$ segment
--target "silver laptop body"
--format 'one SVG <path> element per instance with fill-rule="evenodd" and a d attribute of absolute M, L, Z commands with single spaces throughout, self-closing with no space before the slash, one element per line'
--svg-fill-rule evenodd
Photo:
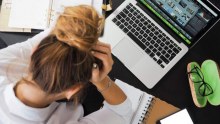
<path fill-rule="evenodd" d="M 106 20 L 104 31 L 104 35 L 99 40 L 110 44 L 112 48 L 112 52 L 130 71 L 148 88 L 153 88 L 166 73 L 185 55 L 189 49 L 184 43 L 176 41 L 176 40 L 145 12 L 138 6 L 136 5 L 137 1 L 135 0 L 125 0 Z M 171 52 L 161 53 L 161 49 L 154 50 L 158 53 L 148 54 L 147 46 L 146 48 L 140 47 L 139 43 L 135 42 L 135 39 L 130 37 L 135 35 L 137 31 L 131 30 L 127 27 L 125 31 L 122 25 L 120 28 L 120 24 L 116 24 L 114 20 L 119 13 L 128 5 L 135 7 L 140 13 L 145 16 L 144 20 L 150 21 L 150 24 L 154 26 L 159 33 L 164 35 L 166 35 L 162 37 L 167 38 L 172 41 L 171 42 L 175 48 L 172 49 L 178 49 L 178 52 L 174 51 Z M 137 36 L 140 37 L 140 41 L 144 41 L 143 44 L 147 44 L 148 41 L 145 36 Z M 176 53 L 176 55 L 170 60 L 172 53 Z M 145 32 L 148 29 L 143 28 Z M 152 36 L 147 37 L 154 38 L 153 34 Z M 164 39 L 162 38 L 155 38 L 158 39 Z M 126 17 L 130 17 L 127 14 Z M 134 21 L 134 27 L 136 22 Z M 162 40 L 156 40 L 160 42 Z M 162 53 L 158 56 L 157 54 Z M 167 56 L 168 58 L 163 59 Z M 155 29 L 150 28 L 153 30 Z"/>

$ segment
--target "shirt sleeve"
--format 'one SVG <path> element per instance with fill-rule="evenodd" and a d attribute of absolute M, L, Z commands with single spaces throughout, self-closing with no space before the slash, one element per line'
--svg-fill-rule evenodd
<path fill-rule="evenodd" d="M 25 59 L 30 58 L 33 48 L 34 48 L 50 33 L 51 29 L 46 29 L 46 30 L 41 32 L 33 37 L 23 42 L 14 44 L 15 45 L 11 45 L 6 48 L 0 50 L 0 60 L 9 60 L 10 62 L 10 58 L 12 58 Z"/>
<path fill-rule="evenodd" d="M 129 124 L 132 116 L 132 107 L 130 99 L 127 98 L 124 102 L 118 105 L 113 105 L 109 104 L 106 102 L 104 102 L 104 104 L 103 108 L 81 119 L 81 122 L 84 122 L 86 124 L 119 124 Z"/>
<path fill-rule="evenodd" d="M 27 69 L 29 62 L 33 49 L 34 48 L 50 33 L 51 29 L 52 28 L 49 28 L 42 32 L 27 40 L 23 42 L 14 44 L 15 45 L 11 45 L 5 48 L 0 50 L 0 76 L 10 77 L 16 77 L 12 74 L 22 74 L 27 71 Z"/>

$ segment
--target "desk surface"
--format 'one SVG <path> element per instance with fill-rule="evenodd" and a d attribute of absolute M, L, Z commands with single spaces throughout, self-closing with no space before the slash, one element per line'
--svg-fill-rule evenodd
<path fill-rule="evenodd" d="M 220 22 L 195 46 L 175 65 L 160 81 L 153 89 L 147 89 L 128 69 L 118 60 L 114 56 L 115 65 L 114 63 L 113 69 L 110 75 L 112 78 L 116 78 L 122 80 L 147 92 L 180 108 L 185 108 L 186 106 L 193 115 L 196 124 L 220 124 L 220 106 L 213 106 L 209 104 L 204 108 L 197 108 L 194 104 L 191 95 L 190 89 L 186 72 L 186 67 L 189 62 L 195 61 L 201 64 L 204 60 L 208 59 L 212 59 L 220 64 L 220 56 L 217 55 L 220 53 L 219 39 L 216 37 L 218 36 L 217 32 L 220 32 Z M 24 41 L 26 39 L 34 35 L 35 34 L 5 33 L 0 33 L 0 37 L 4 39 L 8 45 L 18 42 Z M 116 9 L 124 0 L 113 0 L 113 9 Z"/>

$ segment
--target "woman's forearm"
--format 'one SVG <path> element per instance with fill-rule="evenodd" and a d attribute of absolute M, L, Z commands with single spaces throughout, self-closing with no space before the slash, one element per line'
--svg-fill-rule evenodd
<path fill-rule="evenodd" d="M 103 96 L 106 102 L 112 105 L 116 105 L 120 104 L 125 101 L 127 97 L 126 96 L 122 90 L 108 77 L 104 78 L 101 82 L 95 84 L 95 85 L 100 92 Z"/>

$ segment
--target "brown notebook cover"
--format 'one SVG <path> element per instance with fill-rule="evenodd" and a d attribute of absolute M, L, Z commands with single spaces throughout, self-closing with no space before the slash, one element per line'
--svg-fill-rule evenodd
<path fill-rule="evenodd" d="M 159 99 L 159 98 L 154 97 L 149 108 L 148 107 L 148 112 L 146 113 L 145 118 L 143 122 L 143 124 L 156 124 L 157 121 L 163 118 L 176 112 L 180 110 L 180 109 L 164 101 Z"/>

